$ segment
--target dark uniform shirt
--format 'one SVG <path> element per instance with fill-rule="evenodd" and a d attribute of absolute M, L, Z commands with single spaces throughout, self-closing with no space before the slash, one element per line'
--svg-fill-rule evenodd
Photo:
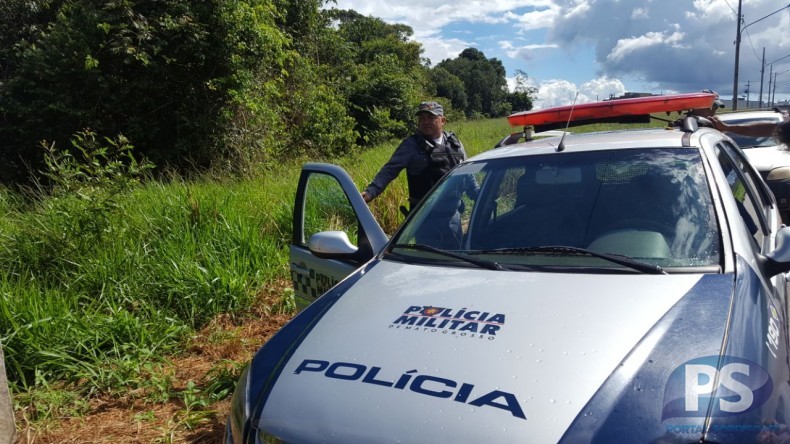
<path fill-rule="evenodd" d="M 422 135 L 415 134 L 407 138 L 398 146 L 388 162 L 382 167 L 365 191 L 372 199 L 381 194 L 391 181 L 395 179 L 402 170 L 406 169 L 409 189 L 409 203 L 412 208 L 419 202 L 430 189 L 444 174 L 467 157 L 463 146 L 453 134 L 443 131 L 442 136 L 443 143 L 437 144 L 433 141 L 426 140 Z M 477 189 L 468 194 L 476 196 Z"/>

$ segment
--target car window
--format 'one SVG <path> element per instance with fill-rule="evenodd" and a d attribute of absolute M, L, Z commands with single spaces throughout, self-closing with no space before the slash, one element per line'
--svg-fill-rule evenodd
<path fill-rule="evenodd" d="M 434 191 L 425 198 L 425 202 L 415 214 L 411 222 L 403 228 L 409 233 L 401 238 L 409 238 L 409 242 L 429 245 L 440 248 L 456 250 L 460 248 L 462 241 L 469 229 L 470 216 L 475 203 L 480 183 L 485 181 L 485 173 L 480 171 L 479 166 L 467 165 L 459 167 L 464 172 L 451 175 L 441 182 Z"/>
<path fill-rule="evenodd" d="M 771 191 L 762 178 L 760 173 L 749 160 L 743 150 L 727 141 L 724 141 L 720 143 L 734 160 L 742 171 L 748 182 L 753 189 L 755 195 L 755 199 L 759 200 L 761 208 L 763 209 L 762 213 L 767 217 L 771 206 L 775 205 L 775 199 Z"/>
<path fill-rule="evenodd" d="M 689 267 L 719 265 L 719 236 L 711 198 L 699 153 L 693 150 L 667 149 L 618 150 L 526 156 L 466 164 L 451 172 L 397 236 L 395 244 L 413 243 L 481 255 L 492 254 L 492 250 L 555 246 L 582 248 L 604 253 L 621 254 L 665 267 Z M 554 266 L 581 266 L 600 265 L 590 256 L 552 254 L 548 255 L 513 255 L 496 259 L 501 262 Z M 479 196 L 465 205 L 460 215 L 463 230 L 448 243 L 441 230 L 453 232 L 453 217 L 467 177 L 473 177 L 480 186 Z M 411 254 L 429 256 L 423 250 Z"/>
<path fill-rule="evenodd" d="M 310 174 L 305 190 L 304 209 L 304 229 L 301 241 L 301 245 L 305 246 L 310 237 L 316 233 L 329 230 L 346 232 L 352 244 L 356 245 L 358 240 L 358 232 L 359 224 L 354 210 L 340 184 L 335 178 L 327 174 L 319 173 Z"/>
<path fill-rule="evenodd" d="M 721 143 L 716 145 L 717 158 L 727 178 L 730 188 L 738 206 L 740 214 L 746 226 L 756 241 L 758 246 L 763 244 L 767 229 L 767 204 L 761 200 L 760 195 L 757 191 L 759 181 L 752 175 L 752 169 L 748 167 L 747 163 L 742 157 L 735 154 L 733 149 L 727 144 Z"/>

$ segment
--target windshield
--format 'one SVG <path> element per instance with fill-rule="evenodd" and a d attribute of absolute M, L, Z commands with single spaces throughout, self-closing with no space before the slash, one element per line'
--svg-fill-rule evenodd
<path fill-rule="evenodd" d="M 438 254 L 431 249 L 440 249 L 490 261 L 509 270 L 508 265 L 530 267 L 597 267 L 621 269 L 639 269 L 639 262 L 658 269 L 719 266 L 719 235 L 710 194 L 699 154 L 696 150 L 667 148 L 618 150 L 512 157 L 464 164 L 452 171 L 426 199 L 392 242 L 390 251 L 400 259 L 445 262 L 461 261 L 452 256 Z M 603 255 L 614 255 L 631 261 L 614 261 Z M 409 244 L 431 248 L 409 248 Z"/>
<path fill-rule="evenodd" d="M 776 146 L 777 144 L 774 138 L 769 136 L 761 137 L 751 137 L 729 132 L 725 133 L 734 140 L 740 147 L 745 149 L 757 147 L 767 147 Z M 736 125 L 760 122 L 779 122 L 782 120 L 772 119 L 731 119 L 724 121 L 729 125 Z"/>

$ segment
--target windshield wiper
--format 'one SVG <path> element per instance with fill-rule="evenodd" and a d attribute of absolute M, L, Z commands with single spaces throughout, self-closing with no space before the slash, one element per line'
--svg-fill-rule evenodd
<path fill-rule="evenodd" d="M 426 251 L 461 260 L 473 264 L 482 268 L 493 270 L 503 270 L 502 266 L 496 262 L 488 260 L 476 258 L 462 253 L 457 253 L 423 244 L 395 244 L 390 248 L 398 248 L 411 249 L 421 251 Z"/>
<path fill-rule="evenodd" d="M 660 266 L 639 261 L 625 255 L 601 253 L 586 249 L 577 247 L 563 246 L 539 246 L 537 247 L 504 248 L 475 251 L 477 253 L 489 254 L 494 253 L 514 254 L 515 253 L 559 253 L 579 255 L 587 255 L 603 259 L 644 273 L 655 274 L 667 274 Z"/>

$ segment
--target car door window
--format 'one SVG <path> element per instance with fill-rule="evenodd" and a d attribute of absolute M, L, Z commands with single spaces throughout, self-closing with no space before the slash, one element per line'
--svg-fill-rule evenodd
<path fill-rule="evenodd" d="M 762 179 L 756 168 L 750 163 L 743 150 L 735 146 L 728 142 L 723 142 L 722 145 L 743 172 L 746 179 L 752 186 L 755 192 L 755 198 L 761 203 L 762 212 L 767 218 L 769 217 L 770 207 L 774 205 L 775 201 L 770 190 Z"/>
<path fill-rule="evenodd" d="M 733 155 L 722 142 L 716 146 L 718 160 L 726 176 L 733 195 L 736 199 L 741 217 L 758 245 L 762 245 L 767 232 L 766 213 L 766 204 L 761 200 L 755 184 L 756 179 L 751 174 L 751 170 L 743 159 Z"/>
<path fill-rule="evenodd" d="M 314 173 L 309 176 L 305 191 L 304 210 L 304 227 L 300 245 L 306 246 L 307 242 L 313 234 L 324 231 L 344 231 L 353 245 L 358 245 L 358 238 L 359 224 L 355 213 L 339 182 L 332 176 L 320 173 Z"/>
<path fill-rule="evenodd" d="M 291 238 L 289 249 L 290 267 L 297 306 L 301 310 L 380 251 L 389 239 L 378 224 L 359 193 L 357 186 L 348 174 L 339 166 L 320 163 L 308 163 L 303 166 L 294 198 Z M 319 245 L 320 252 L 315 252 L 308 247 L 311 238 L 318 232 L 341 231 L 357 249 L 352 254 L 344 243 L 343 236 L 325 232 Z"/>

